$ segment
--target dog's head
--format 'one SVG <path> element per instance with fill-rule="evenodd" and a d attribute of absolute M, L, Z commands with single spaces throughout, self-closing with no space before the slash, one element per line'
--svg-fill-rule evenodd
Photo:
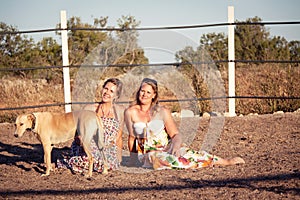
<path fill-rule="evenodd" d="M 15 130 L 16 128 L 14 135 L 16 137 L 22 137 L 25 131 L 30 130 L 33 128 L 34 128 L 35 120 L 35 116 L 32 114 L 22 114 L 24 115 L 19 115 L 16 119 L 15 126 Z"/>

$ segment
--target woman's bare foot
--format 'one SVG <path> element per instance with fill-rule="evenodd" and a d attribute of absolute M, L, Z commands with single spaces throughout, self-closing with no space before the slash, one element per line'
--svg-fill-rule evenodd
<path fill-rule="evenodd" d="M 235 157 L 229 160 L 229 161 L 231 165 L 240 164 L 245 164 L 244 158 L 243 160 L 241 157 Z"/>
<path fill-rule="evenodd" d="M 213 165 L 218 165 L 225 166 L 239 164 L 243 164 L 245 163 L 244 159 L 243 159 L 240 157 L 236 157 L 229 159 L 225 159 L 218 157 L 215 156 L 215 160 L 213 161 Z"/>

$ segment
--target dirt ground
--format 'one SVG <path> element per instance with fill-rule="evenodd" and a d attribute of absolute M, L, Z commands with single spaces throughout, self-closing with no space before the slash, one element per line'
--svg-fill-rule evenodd
<path fill-rule="evenodd" d="M 274 199 L 300 199 L 300 112 L 294 113 L 226 118 L 222 133 L 211 153 L 224 157 L 242 156 L 247 164 L 233 166 L 204 168 L 196 170 L 168 170 L 156 171 L 150 170 L 142 172 L 140 169 L 123 166 L 119 171 L 111 172 L 107 175 L 94 173 L 92 181 L 79 174 L 73 174 L 68 170 L 59 169 L 53 172 L 47 177 L 41 176 L 45 169 L 42 164 L 43 160 L 43 150 L 37 139 L 31 133 L 27 133 L 21 138 L 14 138 L 13 133 L 14 129 L 13 124 L 4 123 L 0 125 L 0 199 L 7 199 L 119 199 Z M 191 144 L 192 148 L 200 148 L 203 138 L 203 134 L 207 129 L 210 119 L 201 119 L 196 136 Z M 70 151 L 68 144 L 53 148 L 53 160 L 62 154 Z M 127 157 L 123 156 L 125 161 Z"/>

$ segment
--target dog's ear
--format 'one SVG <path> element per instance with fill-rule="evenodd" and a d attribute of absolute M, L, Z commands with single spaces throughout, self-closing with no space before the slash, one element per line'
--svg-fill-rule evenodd
<path fill-rule="evenodd" d="M 28 120 L 32 122 L 33 122 L 35 117 L 34 116 L 33 114 L 28 114 L 27 117 Z"/>

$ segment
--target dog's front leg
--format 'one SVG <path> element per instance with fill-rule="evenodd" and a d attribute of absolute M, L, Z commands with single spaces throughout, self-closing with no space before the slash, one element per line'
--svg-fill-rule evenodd
<path fill-rule="evenodd" d="M 51 144 L 46 144 L 48 143 L 44 144 L 43 143 L 44 155 L 44 162 L 46 165 L 46 173 L 41 176 L 46 176 L 50 175 L 50 171 L 52 167 L 51 164 L 51 154 L 52 148 Z"/>

